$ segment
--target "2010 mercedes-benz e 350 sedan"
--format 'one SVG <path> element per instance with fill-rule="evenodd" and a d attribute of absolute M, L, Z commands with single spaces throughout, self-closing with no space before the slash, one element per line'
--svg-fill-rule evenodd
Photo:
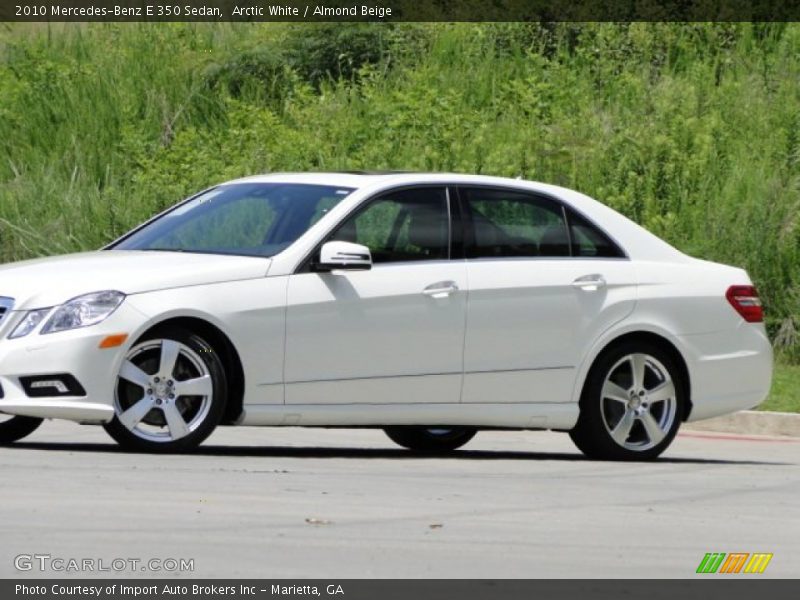
<path fill-rule="evenodd" d="M 220 185 L 188 198 L 100 251 L 16 263 L 0 267 L 0 403 L 2 440 L 7 443 L 28 435 L 45 417 L 100 424 L 126 448 L 148 451 L 185 451 L 200 443 L 219 425 L 382 427 L 393 441 L 415 451 L 440 452 L 463 446 L 481 428 L 548 429 L 567 431 L 586 456 L 608 459 L 646 459 L 658 456 L 671 443 L 682 421 L 702 419 L 758 405 L 768 392 L 773 361 L 757 293 L 745 271 L 688 257 L 606 206 L 574 191 L 538 183 L 478 176 L 435 174 L 316 173 L 257 176 Z"/>

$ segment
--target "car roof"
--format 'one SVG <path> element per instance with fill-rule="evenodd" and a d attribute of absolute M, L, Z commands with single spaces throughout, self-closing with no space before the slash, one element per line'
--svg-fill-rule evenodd
<path fill-rule="evenodd" d="M 339 186 L 358 189 L 381 183 L 389 183 L 400 185 L 421 183 L 501 185 L 535 190 L 545 193 L 563 192 L 569 194 L 576 194 L 573 190 L 535 181 L 482 175 L 472 175 L 443 172 L 431 172 L 380 170 L 352 170 L 354 171 L 310 172 L 280 172 L 250 176 L 227 182 L 227 184 L 269 182 L 298 183 Z"/>
<path fill-rule="evenodd" d="M 281 172 L 251 176 L 231 181 L 226 183 L 256 183 L 265 182 L 301 183 L 310 184 L 339 186 L 358 189 L 366 186 L 383 178 L 399 175 L 399 172 L 381 171 L 344 171 L 340 172 Z"/>
<path fill-rule="evenodd" d="M 596 201 L 574 190 L 550 184 L 518 178 L 508 178 L 484 175 L 475 175 L 441 172 L 387 171 L 341 171 L 337 172 L 283 172 L 251 176 L 227 182 L 225 184 L 271 182 L 340 186 L 357 190 L 362 189 L 421 184 L 442 185 L 470 185 L 501 186 L 521 189 L 569 200 L 574 205 L 580 206 Z"/>

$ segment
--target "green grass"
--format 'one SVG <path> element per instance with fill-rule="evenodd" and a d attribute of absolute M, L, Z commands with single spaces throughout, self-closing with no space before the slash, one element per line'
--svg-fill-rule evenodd
<path fill-rule="evenodd" d="M 166 24 L 0 25 L 0 262 L 98 247 L 144 219 L 194 191 L 239 175 L 282 170 L 400 169 L 472 172 L 541 180 L 582 190 L 624 213 L 688 254 L 746 268 L 760 289 L 766 308 L 770 333 L 786 362 L 800 362 L 800 23 L 461 24 Z"/>
<path fill-rule="evenodd" d="M 771 391 L 769 397 L 758 409 L 762 410 L 784 412 L 800 412 L 800 366 L 794 365 L 777 364 L 774 373 Z"/>

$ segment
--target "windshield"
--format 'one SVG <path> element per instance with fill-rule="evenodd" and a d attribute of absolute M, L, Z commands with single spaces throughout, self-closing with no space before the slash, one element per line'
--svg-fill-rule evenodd
<path fill-rule="evenodd" d="M 266 183 L 243 183 L 223 185 L 210 190 L 180 205 L 113 246 L 116 250 L 152 250 L 257 256 L 273 256 L 289 246 L 325 214 L 350 193 L 352 189 L 321 185 Z"/>

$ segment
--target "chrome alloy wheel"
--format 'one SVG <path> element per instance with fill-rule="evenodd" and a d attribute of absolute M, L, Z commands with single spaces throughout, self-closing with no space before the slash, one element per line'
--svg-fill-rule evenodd
<path fill-rule="evenodd" d="M 119 422 L 134 435 L 147 441 L 164 443 L 179 440 L 197 429 L 207 417 L 213 400 L 214 389 L 212 377 L 206 364 L 196 352 L 185 344 L 169 339 L 151 339 L 135 345 L 127 354 L 119 372 L 115 397 L 115 410 Z"/>
<path fill-rule="evenodd" d="M 668 371 L 663 364 L 652 356 L 642 353 L 634 353 L 623 357 L 612 366 L 604 382 L 600 396 L 601 412 L 606 429 L 614 441 L 620 446 L 632 451 L 644 451 L 653 448 L 667 437 L 675 421 L 677 413 L 676 387 Z"/>

